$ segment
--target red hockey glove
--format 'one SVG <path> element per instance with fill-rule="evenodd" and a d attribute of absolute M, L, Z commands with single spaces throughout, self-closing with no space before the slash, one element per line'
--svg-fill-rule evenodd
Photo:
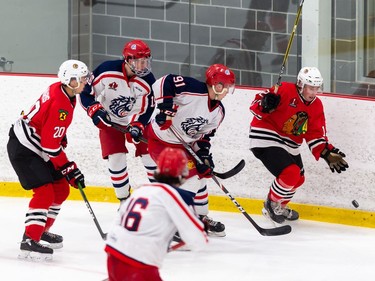
<path fill-rule="evenodd" d="M 281 96 L 274 93 L 270 92 L 269 92 L 265 94 L 261 100 L 260 105 L 261 107 L 261 111 L 264 113 L 270 113 L 276 109 L 280 102 Z"/>
<path fill-rule="evenodd" d="M 140 139 L 139 138 L 143 136 L 144 130 L 145 129 L 143 124 L 139 122 L 134 122 L 129 125 L 129 129 L 128 129 L 131 136 L 134 144 L 138 144 L 140 141 Z"/>
<path fill-rule="evenodd" d="M 156 107 L 161 111 L 155 117 L 156 122 L 159 126 L 161 130 L 167 130 L 172 124 L 172 119 L 176 114 L 178 106 L 174 105 L 171 103 L 161 103 Z"/>
<path fill-rule="evenodd" d="M 347 162 L 343 159 L 346 155 L 338 149 L 334 147 L 331 151 L 327 146 L 326 148 L 324 148 L 321 154 L 321 158 L 325 160 L 332 172 L 336 171 L 337 173 L 341 173 L 341 171 L 345 171 L 349 167 Z"/>
<path fill-rule="evenodd" d="M 78 168 L 75 162 L 72 161 L 65 164 L 60 170 L 61 174 L 66 178 L 70 185 L 74 187 L 74 188 L 78 188 L 78 184 L 80 184 L 82 188 L 85 188 L 84 176 Z"/>
<path fill-rule="evenodd" d="M 205 177 L 210 178 L 214 169 L 215 166 L 213 162 L 212 155 L 207 149 L 201 149 L 196 152 L 196 153 L 203 163 L 202 164 L 196 163 L 196 168 L 198 173 L 200 177 Z"/>
<path fill-rule="evenodd" d="M 66 149 L 68 144 L 67 135 L 65 134 L 60 143 L 63 149 Z"/>
<path fill-rule="evenodd" d="M 111 127 L 111 121 L 110 117 L 108 113 L 99 102 L 95 102 L 87 108 L 87 112 L 88 116 L 92 118 L 94 125 L 101 129 L 108 128 L 106 127 Z"/>

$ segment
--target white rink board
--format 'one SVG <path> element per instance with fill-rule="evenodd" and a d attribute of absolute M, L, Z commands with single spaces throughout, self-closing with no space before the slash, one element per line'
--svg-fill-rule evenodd
<path fill-rule="evenodd" d="M 320 96 L 325 107 L 328 135 L 331 142 L 346 154 L 350 168 L 346 172 L 339 174 L 331 172 L 323 160 L 317 162 L 310 153 L 305 143 L 301 151 L 304 160 L 306 181 L 296 194 L 292 202 L 337 207 L 352 209 L 351 200 L 356 199 L 360 205 L 359 210 L 375 211 L 375 150 L 375 100 L 370 101 L 355 99 L 326 96 Z M 235 93 L 226 97 L 223 102 L 226 109 L 226 117 L 212 142 L 212 151 L 217 171 L 222 172 L 231 168 L 243 158 L 246 162 L 246 166 L 240 174 L 230 179 L 225 180 L 225 185 L 234 197 L 265 198 L 273 178 L 260 162 L 252 154 L 249 150 L 249 123 L 252 116 L 248 109 L 256 90 L 236 89 Z M 0 93 L 3 102 L 0 114 L 0 154 L 4 156 L 0 161 L 0 182 L 8 181 L 15 182 L 17 178 L 7 158 L 6 146 L 9 127 L 18 117 L 22 109 L 27 111 L 32 104 L 49 85 L 58 80 L 56 78 L 17 76 L 0 76 Z M 68 147 L 66 151 L 69 159 L 76 162 L 84 174 L 88 186 L 111 186 L 105 160 L 101 160 L 101 155 L 98 137 L 98 131 L 82 108 L 78 105 L 75 112 L 73 123 L 68 131 Z M 147 181 L 144 169 L 139 159 L 134 158 L 131 153 L 128 159 L 128 164 L 131 184 L 134 188 Z M 209 182 L 209 190 L 211 194 L 222 195 L 222 191 L 213 182 Z M 129 145 L 129 151 L 134 152 L 133 146 Z"/>

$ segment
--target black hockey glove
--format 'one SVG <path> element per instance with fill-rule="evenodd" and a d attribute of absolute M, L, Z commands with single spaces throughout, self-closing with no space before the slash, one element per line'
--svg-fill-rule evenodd
<path fill-rule="evenodd" d="M 214 169 L 215 166 L 212 158 L 212 154 L 206 149 L 201 149 L 196 152 L 196 153 L 203 163 L 202 164 L 196 163 L 196 168 L 198 173 L 200 177 L 205 177 L 210 178 Z"/>
<path fill-rule="evenodd" d="M 324 148 L 321 154 L 321 158 L 323 158 L 327 163 L 332 172 L 336 171 L 337 173 L 341 173 L 341 171 L 345 171 L 349 167 L 347 162 L 343 159 L 346 155 L 338 149 L 334 147 L 331 151 L 327 146 L 326 148 Z"/>
<path fill-rule="evenodd" d="M 92 118 L 94 125 L 101 129 L 111 127 L 111 121 L 110 117 L 108 113 L 99 102 L 95 102 L 87 108 L 87 112 L 88 116 Z"/>
<path fill-rule="evenodd" d="M 269 113 L 275 110 L 279 104 L 281 99 L 280 95 L 270 92 L 269 92 L 265 94 L 261 100 L 260 104 L 261 106 L 261 111 L 265 113 Z"/>
<path fill-rule="evenodd" d="M 161 103 L 157 105 L 157 107 L 160 111 L 155 117 L 156 122 L 159 126 L 161 130 L 167 130 L 172 124 L 172 119 L 176 114 L 177 110 L 177 106 L 175 106 L 171 103 Z"/>
<path fill-rule="evenodd" d="M 134 122 L 130 124 L 129 128 L 129 132 L 133 140 L 133 143 L 137 144 L 141 141 L 140 140 L 139 138 L 143 136 L 144 128 L 143 124 L 139 122 Z"/>
<path fill-rule="evenodd" d="M 66 178 L 70 185 L 74 187 L 74 188 L 78 188 L 78 184 L 80 184 L 82 188 L 85 188 L 84 176 L 78 168 L 75 162 L 72 161 L 65 164 L 60 170 L 61 174 Z"/>

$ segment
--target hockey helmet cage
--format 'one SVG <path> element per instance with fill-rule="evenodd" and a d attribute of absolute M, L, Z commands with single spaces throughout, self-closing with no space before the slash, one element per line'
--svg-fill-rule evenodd
<path fill-rule="evenodd" d="M 69 86 L 70 83 L 72 79 L 74 79 L 80 84 L 83 78 L 87 83 L 91 83 L 93 78 L 92 74 L 88 69 L 88 68 L 85 63 L 82 62 L 78 60 L 68 60 L 64 62 L 63 62 L 59 68 L 58 75 L 58 77 L 62 84 Z"/>
<path fill-rule="evenodd" d="M 151 62 L 152 58 L 151 55 L 151 51 L 148 45 L 144 41 L 136 39 L 138 40 L 133 40 L 125 44 L 123 51 L 123 57 L 125 61 L 132 71 L 138 76 L 143 77 L 151 72 Z"/>
<path fill-rule="evenodd" d="M 315 67 L 303 67 L 299 72 L 297 78 L 297 87 L 302 91 L 305 85 L 313 86 L 316 87 L 320 87 L 320 91 L 324 90 L 323 89 L 323 79 L 321 74 L 319 70 Z"/>
<path fill-rule="evenodd" d="M 235 76 L 233 72 L 227 67 L 221 64 L 212 64 L 206 71 L 206 84 L 207 84 L 212 87 L 215 92 L 215 94 L 222 94 L 225 92 L 233 93 L 235 85 Z M 217 85 L 220 84 L 223 86 L 223 90 L 220 92 L 216 92 L 216 85 Z"/>
<path fill-rule="evenodd" d="M 182 149 L 177 148 L 173 148 L 167 147 L 161 153 L 158 158 L 157 163 L 157 173 L 164 176 L 175 177 L 173 178 L 186 177 L 188 174 L 188 170 L 187 165 L 188 161 L 187 157 L 185 153 Z"/>

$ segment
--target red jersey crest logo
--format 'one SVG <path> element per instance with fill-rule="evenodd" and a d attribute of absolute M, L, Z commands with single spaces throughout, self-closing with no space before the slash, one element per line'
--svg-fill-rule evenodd
<path fill-rule="evenodd" d="M 63 121 L 66 120 L 68 113 L 66 110 L 60 109 L 59 112 L 59 120 Z"/>
<path fill-rule="evenodd" d="M 115 82 L 113 82 L 109 84 L 109 89 L 114 90 L 116 91 L 118 86 L 119 85 Z"/>

